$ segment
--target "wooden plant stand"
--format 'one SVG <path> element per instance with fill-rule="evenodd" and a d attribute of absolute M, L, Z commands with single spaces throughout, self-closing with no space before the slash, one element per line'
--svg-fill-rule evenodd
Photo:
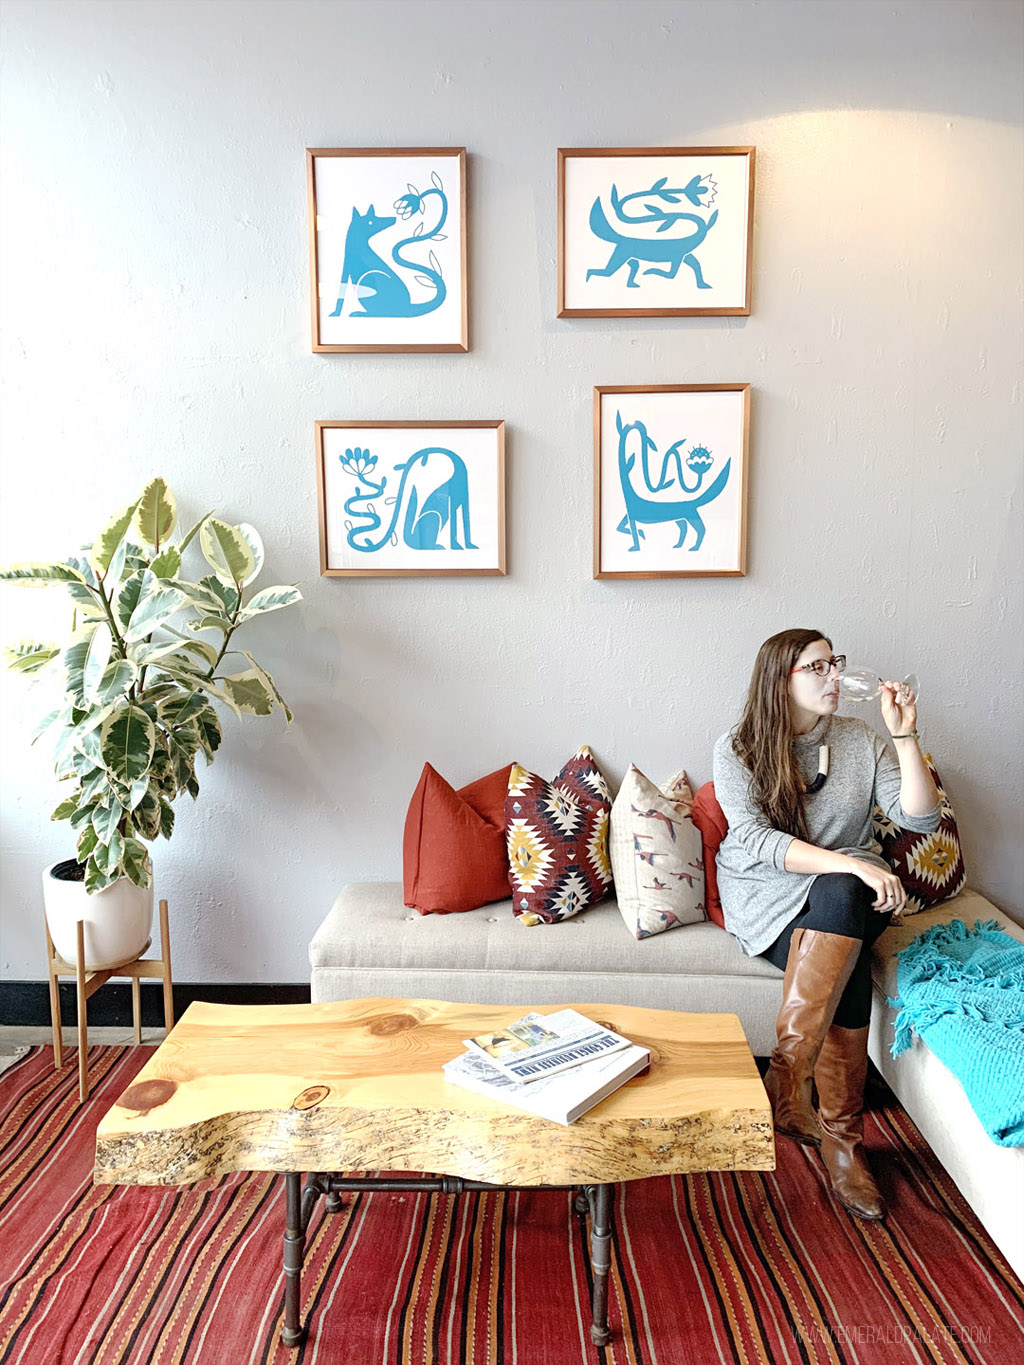
<path fill-rule="evenodd" d="M 159 900 L 160 956 L 149 960 L 140 956 L 112 966 L 90 971 L 84 970 L 84 923 L 77 922 L 77 963 L 69 964 L 58 956 L 47 925 L 46 930 L 48 981 L 55 1068 L 59 1070 L 64 1065 L 59 994 L 59 978 L 74 977 L 76 984 L 80 1103 L 84 1102 L 89 1094 L 87 1063 L 87 1028 L 86 1001 L 112 977 L 131 977 L 134 1040 L 137 1045 L 142 1043 L 140 978 L 162 978 L 165 1033 L 169 1033 L 174 1026 L 168 908 L 167 900 Z M 143 954 L 152 943 L 149 939 L 143 949 Z"/>

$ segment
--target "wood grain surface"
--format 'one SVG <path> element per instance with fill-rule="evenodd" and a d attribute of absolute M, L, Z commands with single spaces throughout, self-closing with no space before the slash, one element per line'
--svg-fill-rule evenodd
<path fill-rule="evenodd" d="M 269 1006 L 193 1004 L 98 1127 L 95 1178 L 100 1183 L 171 1185 L 238 1171 L 344 1171 L 387 1170 L 441 1174 L 515 1185 L 602 1183 L 699 1170 L 774 1169 L 771 1109 L 737 1017 L 729 1014 L 694 1014 L 595 1004 L 570 1006 L 650 1049 L 652 1066 L 567 1128 L 448 1084 L 440 1066 L 463 1051 L 462 1039 L 510 1024 L 530 1006 L 476 1006 L 421 1000 L 370 998 L 325 1004 Z M 544 1014 L 567 1006 L 543 1006 Z"/>

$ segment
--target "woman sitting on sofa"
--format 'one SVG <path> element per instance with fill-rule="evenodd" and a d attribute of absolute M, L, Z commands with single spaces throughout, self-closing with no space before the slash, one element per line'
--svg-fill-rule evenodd
<path fill-rule="evenodd" d="M 849 1211 L 862 1218 L 880 1219 L 886 1210 L 864 1155 L 862 1118 L 871 996 L 870 947 L 904 906 L 904 887 L 883 860 L 871 831 L 874 805 L 904 829 L 931 833 L 939 822 L 939 797 L 918 745 L 915 698 L 890 681 L 883 683 L 880 701 L 892 749 L 863 720 L 835 716 L 845 656 L 833 657 L 831 642 L 818 631 L 792 629 L 773 636 L 758 651 L 740 724 L 715 743 L 713 786 L 729 826 L 716 858 L 725 923 L 748 955 L 762 955 L 784 970 L 783 1003 L 777 1022 L 777 1041 L 765 1080 L 778 1133 L 820 1147 L 835 1195 Z M 812 1078 L 818 1091 L 818 1117 L 812 1108 Z"/>

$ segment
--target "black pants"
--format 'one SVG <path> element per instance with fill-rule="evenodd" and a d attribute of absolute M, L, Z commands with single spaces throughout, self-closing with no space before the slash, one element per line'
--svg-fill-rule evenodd
<path fill-rule="evenodd" d="M 793 931 L 800 928 L 861 939 L 863 946 L 837 1007 L 833 1022 L 843 1028 L 861 1028 L 869 1022 L 871 1001 L 870 951 L 873 943 L 891 923 L 892 912 L 880 913 L 873 908 L 874 892 L 852 873 L 819 874 L 812 883 L 804 908 L 786 927 L 774 943 L 760 955 L 785 971 Z"/>

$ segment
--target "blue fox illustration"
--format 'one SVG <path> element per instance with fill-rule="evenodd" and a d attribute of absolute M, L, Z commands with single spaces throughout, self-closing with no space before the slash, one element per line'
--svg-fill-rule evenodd
<path fill-rule="evenodd" d="M 642 464 L 645 481 L 652 492 L 671 486 L 664 478 L 670 454 L 674 454 L 678 464 L 678 442 L 667 452 L 657 489 L 651 486 L 648 469 L 648 452 L 658 450 L 642 421 L 624 425 L 620 411 L 616 413 L 616 426 L 619 434 L 618 468 L 626 512 L 616 530 L 632 535 L 631 551 L 639 551 L 641 539 L 644 535 L 641 525 L 677 522 L 680 536 L 673 548 L 683 548 L 688 528 L 692 526 L 696 533 L 695 542 L 689 548 L 691 552 L 699 549 L 707 531 L 697 509 L 718 497 L 727 484 L 731 467 L 730 458 L 709 488 L 695 497 L 663 502 L 644 497 L 633 488 L 630 475 L 636 463 L 636 454 L 626 455 L 627 437 L 635 430 L 640 436 Z M 687 461 L 687 466 L 695 471 L 697 478 L 694 488 L 688 488 L 679 476 L 683 491 L 695 494 L 714 459 L 703 447 L 695 447 Z"/>
<path fill-rule="evenodd" d="M 349 525 L 347 540 L 352 549 L 369 553 L 380 550 L 396 535 L 399 521 L 402 516 L 402 537 L 408 548 L 426 551 L 443 549 L 439 538 L 447 525 L 450 550 L 478 549 L 471 539 L 468 474 L 465 462 L 453 451 L 438 446 L 420 449 L 407 461 L 394 467 L 401 475 L 397 493 L 392 500 L 394 507 L 390 523 L 377 540 L 371 539 L 381 526 L 381 521 L 372 504 L 360 508 L 355 504 L 383 494 L 387 481 L 385 476 L 378 485 L 371 482 L 369 474 L 376 460 L 342 460 L 343 467 L 358 474 L 368 486 L 369 492 L 358 490 L 344 505 L 348 513 L 369 519 L 368 524 L 353 527 Z M 462 544 L 458 540 L 458 523 L 461 516 Z M 428 490 L 421 504 L 420 497 L 424 489 Z"/>
<path fill-rule="evenodd" d="M 423 213 L 425 202 L 433 195 L 441 200 L 439 221 L 429 233 L 423 233 L 422 222 L 413 234 L 397 242 L 390 251 L 393 263 L 415 272 L 417 282 L 434 287 L 434 296 L 421 303 L 413 303 L 407 286 L 396 270 L 370 246 L 371 239 L 396 224 L 396 215 L 378 215 L 372 203 L 364 214 L 354 207 L 346 236 L 344 261 L 336 306 L 329 316 L 338 318 L 342 314 L 347 286 L 354 285 L 362 307 L 349 313 L 350 317 L 415 317 L 431 313 L 443 304 L 448 292 L 434 251 L 429 252 L 429 265 L 410 260 L 401 254 L 401 249 L 412 243 L 446 239 L 439 233 L 447 217 L 447 200 L 439 178 L 435 177 L 436 187 L 420 192 L 409 186 L 409 192 L 396 201 L 396 209 L 404 218 Z"/>

